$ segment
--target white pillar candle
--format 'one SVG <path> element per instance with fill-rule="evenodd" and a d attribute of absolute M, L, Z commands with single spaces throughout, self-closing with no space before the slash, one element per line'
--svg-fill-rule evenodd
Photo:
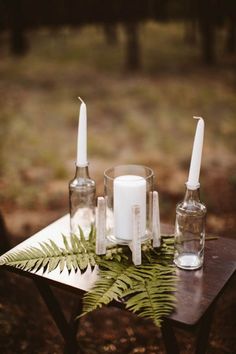
<path fill-rule="evenodd" d="M 194 117 L 195 119 L 199 119 L 196 130 L 193 146 L 192 155 L 189 173 L 188 180 L 186 184 L 188 189 L 194 190 L 198 188 L 199 188 L 199 179 L 201 163 L 202 152 L 204 135 L 204 120 L 200 117 Z"/>
<path fill-rule="evenodd" d="M 79 167 L 84 167 L 88 165 L 87 156 L 87 112 L 86 105 L 82 100 L 80 97 L 79 98 L 81 102 L 79 118 L 78 130 L 77 143 L 77 156 L 76 165 Z"/>
<path fill-rule="evenodd" d="M 146 181 L 143 177 L 134 175 L 124 175 L 115 178 L 114 181 L 114 233 L 116 238 L 126 240 L 132 240 L 132 209 L 134 205 L 138 205 L 140 208 L 140 231 L 141 237 L 145 237 L 146 227 Z"/>

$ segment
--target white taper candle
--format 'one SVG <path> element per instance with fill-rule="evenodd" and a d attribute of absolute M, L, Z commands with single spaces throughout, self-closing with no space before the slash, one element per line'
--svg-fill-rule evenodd
<path fill-rule="evenodd" d="M 77 143 L 77 156 L 76 165 L 79 167 L 84 167 L 88 165 L 87 156 L 87 112 L 86 105 L 80 97 L 77 98 L 79 98 L 81 102 L 79 118 L 78 130 Z"/>
<path fill-rule="evenodd" d="M 200 184 L 199 183 L 199 179 L 201 163 L 202 152 L 204 135 L 204 122 L 203 118 L 199 117 L 192 117 L 199 120 L 197 124 L 197 125 L 193 146 L 192 155 L 189 173 L 188 180 L 186 184 L 188 189 L 194 190 L 198 188 L 199 188 Z"/>

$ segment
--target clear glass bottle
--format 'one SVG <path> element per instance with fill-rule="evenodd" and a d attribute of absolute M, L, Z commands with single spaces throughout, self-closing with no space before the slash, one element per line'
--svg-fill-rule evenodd
<path fill-rule="evenodd" d="M 96 186 L 95 181 L 90 178 L 88 166 L 80 167 L 76 165 L 76 171 L 74 179 L 69 182 L 69 191 L 70 221 L 70 225 L 71 233 L 75 234 L 79 236 L 80 232 L 79 227 L 83 230 L 85 237 L 88 237 L 91 227 L 95 221 L 95 210 L 96 190 Z"/>
<path fill-rule="evenodd" d="M 193 270 L 200 268 L 203 264 L 204 254 L 205 232 L 206 209 L 205 205 L 200 202 L 200 192 L 199 188 L 192 190 L 187 188 L 185 196 L 183 201 L 177 205 L 176 212 L 175 235 L 175 251 L 174 262 L 180 269 Z"/>

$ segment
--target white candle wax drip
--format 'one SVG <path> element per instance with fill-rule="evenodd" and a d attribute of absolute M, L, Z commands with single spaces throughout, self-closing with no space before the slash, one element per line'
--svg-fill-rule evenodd
<path fill-rule="evenodd" d="M 195 119 L 199 119 L 196 130 L 193 146 L 192 155 L 189 173 L 188 180 L 186 184 L 188 189 L 194 190 L 198 188 L 199 188 L 200 184 L 199 183 L 199 179 L 201 163 L 202 152 L 204 135 L 204 120 L 200 117 L 194 117 Z"/>
<path fill-rule="evenodd" d="M 87 112 L 86 105 L 82 100 L 80 97 L 79 98 L 81 102 L 79 118 L 78 130 L 77 143 L 77 158 L 76 165 L 79 167 L 84 167 L 88 165 L 87 156 Z"/>
<path fill-rule="evenodd" d="M 145 237 L 146 227 L 146 181 L 143 177 L 134 175 L 124 175 L 115 178 L 114 181 L 114 233 L 116 238 L 126 240 L 132 240 L 132 207 L 137 204 L 140 208 L 140 231 L 141 237 Z"/>

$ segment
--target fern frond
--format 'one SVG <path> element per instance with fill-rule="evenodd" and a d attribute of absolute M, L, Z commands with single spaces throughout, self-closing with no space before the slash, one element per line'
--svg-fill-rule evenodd
<path fill-rule="evenodd" d="M 42 268 L 44 272 L 50 272 L 54 270 L 59 266 L 61 273 L 64 269 L 66 267 L 70 273 L 73 267 L 76 272 L 79 268 L 82 272 L 86 270 L 89 264 L 94 267 L 96 263 L 95 244 L 88 241 L 82 236 L 80 240 L 76 235 L 72 235 L 68 238 L 62 234 L 64 248 L 60 248 L 54 241 L 50 240 L 39 243 L 38 247 L 31 247 L 15 252 L 10 252 L 0 257 L 0 265 L 6 265 L 15 267 L 27 271 L 37 271 Z"/>
<path fill-rule="evenodd" d="M 161 247 L 157 250 L 153 248 L 150 241 L 142 245 L 142 250 L 143 258 L 142 265 L 138 266 L 133 265 L 131 259 L 131 254 L 125 256 L 128 258 L 121 263 L 114 259 L 110 261 L 103 259 L 98 260 L 99 268 L 99 279 L 91 290 L 84 297 L 83 308 L 83 312 L 80 317 L 115 300 L 123 300 L 126 308 L 142 317 L 152 319 L 157 326 L 161 325 L 162 316 L 167 316 L 173 309 L 175 305 L 174 300 L 175 283 L 176 279 L 175 273 L 175 269 L 172 265 L 174 250 L 174 241 L 173 236 L 165 236 L 162 240 Z"/>
<path fill-rule="evenodd" d="M 99 262 L 99 267 L 101 267 L 99 274 L 99 279 L 96 283 L 96 286 L 89 292 L 84 296 L 84 302 L 83 315 L 94 310 L 94 309 L 102 307 L 104 305 L 109 303 L 113 300 L 117 300 L 123 297 L 123 293 L 134 286 L 137 281 L 142 281 L 147 277 L 151 277 L 151 276 L 147 269 L 141 273 L 139 269 L 129 262 L 124 262 L 120 263 L 115 261 L 103 261 L 105 260 Z"/>
<path fill-rule="evenodd" d="M 163 316 L 166 316 L 170 314 L 175 306 L 175 297 L 173 293 L 176 289 L 175 286 L 176 280 L 174 267 L 169 267 L 166 272 L 162 270 L 160 273 L 157 269 L 153 269 L 153 275 L 152 279 L 148 279 L 141 283 L 137 283 L 130 289 L 123 294 L 126 298 L 125 304 L 126 308 L 142 317 L 152 319 L 155 324 L 160 327 Z"/>
<path fill-rule="evenodd" d="M 40 242 L 37 247 L 29 247 L 19 251 L 11 251 L 1 257 L 0 258 L 0 265 L 6 265 L 11 266 L 28 271 L 37 271 L 41 269 L 45 272 L 50 272 L 59 267 L 61 273 L 66 267 L 70 273 L 73 268 L 76 272 L 79 268 L 81 272 L 85 272 L 89 264 L 93 268 L 97 263 L 98 257 L 95 252 L 95 229 L 92 225 L 88 240 L 85 238 L 82 230 L 80 227 L 80 238 L 73 234 L 69 237 L 62 235 L 64 248 L 60 248 L 55 242 L 49 239 L 48 241 Z M 102 256 L 105 260 L 114 259 L 120 261 L 122 257 L 127 258 L 123 253 L 123 248 L 118 246 L 113 246 L 108 248 L 106 255 Z"/>

